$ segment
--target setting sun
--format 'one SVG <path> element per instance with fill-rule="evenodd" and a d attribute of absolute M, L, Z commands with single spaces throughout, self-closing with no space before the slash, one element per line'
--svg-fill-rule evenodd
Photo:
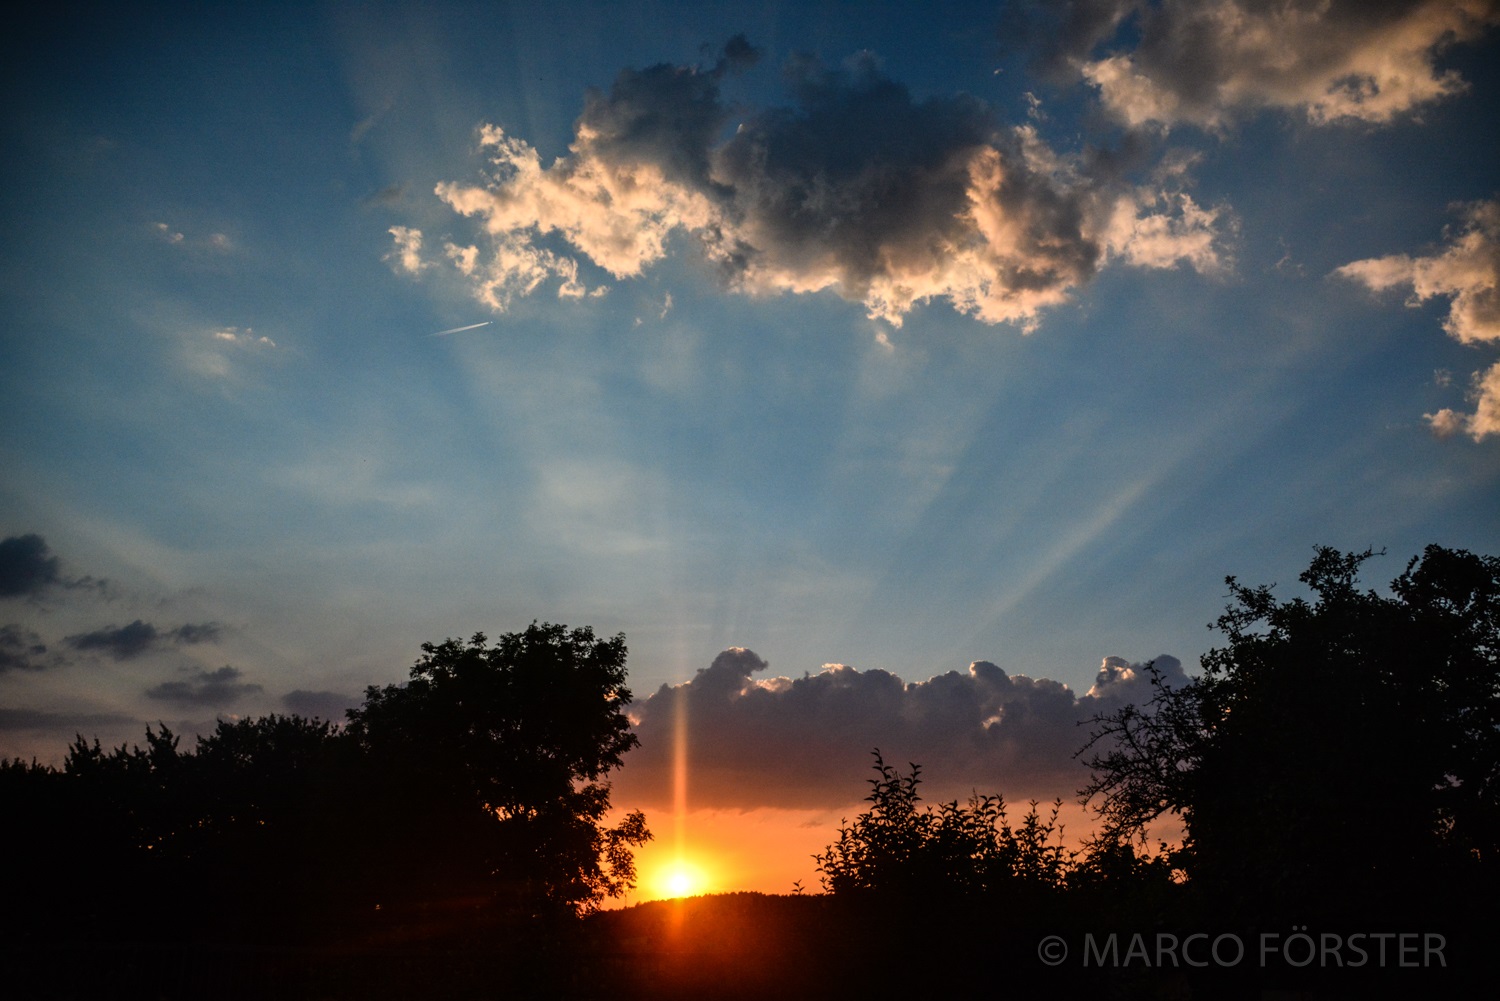
<path fill-rule="evenodd" d="M 673 898 L 700 895 L 711 891 L 711 886 L 702 869 L 692 863 L 678 859 L 661 868 L 653 880 L 651 889 L 656 896 Z"/>

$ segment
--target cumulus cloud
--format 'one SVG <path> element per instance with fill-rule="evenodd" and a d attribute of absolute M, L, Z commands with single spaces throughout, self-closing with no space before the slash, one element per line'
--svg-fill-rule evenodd
<path fill-rule="evenodd" d="M 0 627 L 0 675 L 13 670 L 26 671 L 40 671 L 47 665 L 40 660 L 47 652 L 47 648 L 38 634 L 21 626 L 13 624 Z"/>
<path fill-rule="evenodd" d="M 391 253 L 386 256 L 386 260 L 395 262 L 399 269 L 411 274 L 416 274 L 423 270 L 426 265 L 422 258 L 423 235 L 419 229 L 402 226 L 392 226 L 388 231 L 393 237 L 395 246 Z"/>
<path fill-rule="evenodd" d="M 1096 89 L 1107 111 L 1126 124 L 1168 126 L 1185 123 L 1211 128 L 1223 127 L 1235 114 L 1269 108 L 1299 111 L 1315 124 L 1342 122 L 1385 123 L 1466 89 L 1456 71 L 1438 69 L 1435 57 L 1452 44 L 1475 40 L 1500 21 L 1500 5 L 1493 0 L 1296 0 L 1274 3 L 1263 0 L 1098 0 L 1074 5 L 1053 56 L 1066 61 Z M 1097 50 L 1122 39 L 1121 28 L 1128 26 L 1133 45 L 1094 59 Z"/>
<path fill-rule="evenodd" d="M 153 624 L 138 619 L 124 626 L 110 626 L 89 632 L 67 636 L 64 641 L 76 650 L 105 652 L 117 660 L 130 659 L 168 643 L 189 644 L 216 642 L 222 630 L 218 623 L 185 624 L 174 629 L 162 631 Z"/>
<path fill-rule="evenodd" d="M 1460 433 L 1467 433 L 1477 442 L 1491 435 L 1500 434 L 1500 361 L 1485 371 L 1474 373 L 1467 398 L 1476 405 L 1474 412 L 1469 414 L 1461 413 L 1450 408 L 1443 408 L 1434 413 L 1423 415 L 1435 436 L 1445 438 Z"/>
<path fill-rule="evenodd" d="M 1407 305 L 1418 306 L 1436 297 L 1449 299 L 1449 309 L 1442 328 L 1461 343 L 1476 346 L 1500 343 L 1500 200 L 1488 200 L 1464 206 L 1462 225 L 1446 234 L 1445 245 L 1429 256 L 1394 255 L 1355 261 L 1336 270 L 1333 274 L 1362 284 L 1374 291 L 1409 290 Z M 1435 434 L 1445 437 L 1463 431 L 1477 441 L 1500 432 L 1500 363 L 1474 376 L 1470 396 L 1476 411 L 1466 415 L 1447 408 L 1426 416 Z"/>
<path fill-rule="evenodd" d="M 712 68 L 661 65 L 621 73 L 608 93 L 589 92 L 568 154 L 545 165 L 537 149 L 493 124 L 481 127 L 478 142 L 491 164 L 480 184 L 441 183 L 435 193 L 458 214 L 478 221 L 485 237 L 476 244 L 445 243 L 442 258 L 427 259 L 419 231 L 394 226 L 392 259 L 414 274 L 443 260 L 472 282 L 477 298 L 497 310 L 551 282 L 563 298 L 600 294 L 605 286 L 590 287 L 581 266 L 587 262 L 618 279 L 630 279 L 667 255 L 677 237 L 715 267 L 731 289 L 748 294 L 833 292 L 864 305 L 870 316 L 898 325 L 916 305 L 939 299 L 987 323 L 1013 322 L 1028 327 L 1112 259 L 1142 267 L 1218 268 L 1223 262 L 1215 236 L 1223 209 L 1201 207 L 1179 192 L 1133 189 L 1049 148 L 1031 125 L 1003 126 L 986 103 L 965 95 L 915 100 L 904 86 L 885 76 L 873 54 L 860 53 L 834 68 L 802 55 L 784 67 L 792 105 L 737 114 L 719 100 L 722 77 L 750 61 L 754 51 L 737 37 Z"/>
<path fill-rule="evenodd" d="M 1463 225 L 1447 235 L 1446 246 L 1426 257 L 1394 255 L 1357 261 L 1337 269 L 1335 274 L 1361 283 L 1373 290 L 1410 289 L 1409 305 L 1417 306 L 1433 298 L 1444 297 L 1452 300 L 1443 327 L 1452 337 L 1468 345 L 1500 341 L 1500 201 L 1490 199 L 1463 207 Z"/>
<path fill-rule="evenodd" d="M 188 680 L 165 682 L 146 691 L 146 696 L 157 700 L 189 705 L 218 707 L 230 704 L 244 696 L 260 692 L 263 688 L 258 684 L 241 682 L 242 671 L 227 665 L 213 672 L 196 669 Z"/>
<path fill-rule="evenodd" d="M 1106 659 L 1093 687 L 1082 697 L 1056 681 L 1014 675 L 985 660 L 922 682 L 908 683 L 888 672 L 834 664 L 800 678 L 754 677 L 769 666 L 749 649 L 728 649 L 687 683 L 662 687 L 638 707 L 636 730 L 641 742 L 616 781 L 617 801 L 671 804 L 677 733 L 685 738 L 689 802 L 693 808 L 813 807 L 863 796 L 862 779 L 872 748 L 880 748 L 889 762 L 922 764 L 932 798 L 966 797 L 971 790 L 999 791 L 1010 797 L 1069 795 L 1086 781 L 1086 770 L 1073 756 L 1088 739 L 1088 723 L 1098 712 L 1150 698 L 1151 688 L 1141 668 L 1114 657 Z M 1154 662 L 1170 683 L 1186 683 L 1180 662 L 1165 655 Z"/>

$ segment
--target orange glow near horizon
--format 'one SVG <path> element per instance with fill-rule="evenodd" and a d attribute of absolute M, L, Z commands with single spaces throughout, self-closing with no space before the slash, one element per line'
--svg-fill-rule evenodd
<path fill-rule="evenodd" d="M 676 692 L 674 719 L 673 800 L 674 835 L 676 854 L 680 862 L 683 853 L 686 836 L 687 790 L 687 686 L 680 686 Z"/>
<path fill-rule="evenodd" d="M 691 808 L 687 687 L 679 686 L 673 706 L 672 791 L 669 835 L 664 802 L 652 807 L 642 803 L 655 838 L 634 851 L 638 882 L 634 889 L 604 904 L 612 909 L 649 901 L 745 891 L 775 894 L 822 892 L 814 856 L 837 840 L 840 823 L 853 818 L 869 806 L 859 800 L 818 809 L 755 806 Z M 1059 816 L 1069 848 L 1081 846 L 1079 832 L 1087 833 L 1095 826 L 1088 810 L 1075 802 L 1064 802 Z M 1013 824 L 1024 818 L 1028 803 L 1024 800 L 1006 804 Z M 620 802 L 612 812 L 616 819 L 634 804 Z M 1042 801 L 1037 810 L 1046 818 L 1051 806 Z M 722 802 L 722 792 L 709 798 Z M 1170 841 L 1172 832 L 1162 833 Z"/>
<path fill-rule="evenodd" d="M 704 894 L 717 888 L 706 874 L 703 866 L 689 859 L 687 855 L 688 772 L 687 721 L 686 689 L 680 687 L 675 698 L 673 768 L 673 844 L 670 859 L 656 864 L 643 894 L 648 898 L 678 898 Z"/>
<path fill-rule="evenodd" d="M 715 886 L 703 866 L 682 858 L 678 858 L 654 871 L 642 897 L 646 899 L 668 899 L 700 895 L 717 891 L 719 887 Z"/>
<path fill-rule="evenodd" d="M 812 854 L 824 851 L 836 840 L 841 819 L 851 820 L 869 805 L 857 802 L 822 809 L 748 808 L 701 808 L 672 815 L 673 836 L 666 836 L 666 810 L 642 805 L 658 838 L 634 850 L 639 882 L 635 889 L 604 904 L 610 908 L 628 907 L 645 901 L 744 891 L 778 894 L 794 893 L 799 883 L 804 893 L 823 892 Z M 1065 826 L 1064 843 L 1075 850 L 1094 829 L 1094 819 L 1083 806 L 1065 801 L 1059 819 Z M 1165 823 L 1151 835 L 1174 843 L 1180 836 L 1180 831 Z M 1008 803 L 1010 818 L 1014 824 L 1023 817 L 1028 803 Z M 621 803 L 612 823 L 632 805 Z M 681 830 L 683 849 L 678 851 L 676 832 Z M 679 865 L 688 871 L 677 875 Z"/>
<path fill-rule="evenodd" d="M 634 851 L 639 880 L 636 889 L 605 906 L 621 907 L 652 900 L 706 894 L 751 891 L 779 894 L 791 893 L 799 881 L 807 892 L 818 892 L 818 880 L 811 854 L 824 849 L 836 836 L 840 816 L 853 816 L 849 810 L 784 810 L 763 808 L 747 810 L 699 809 L 671 819 L 684 830 L 684 850 L 678 853 L 674 838 L 662 837 L 666 812 L 646 811 L 648 824 L 658 831 L 658 837 Z M 683 893 L 687 881 L 673 875 L 680 865 L 698 882 Z"/>

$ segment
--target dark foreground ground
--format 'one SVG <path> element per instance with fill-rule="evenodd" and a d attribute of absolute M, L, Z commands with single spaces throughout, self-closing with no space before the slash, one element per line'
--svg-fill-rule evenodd
<path fill-rule="evenodd" d="M 17 999 L 152 998 L 439 999 L 548 998 L 608 1001 L 659 999 L 1013 998 L 1166 999 L 1489 998 L 1500 995 L 1492 974 L 1494 954 L 1469 918 L 1459 916 L 1443 931 L 1392 929 L 1381 961 L 1381 940 L 1311 929 L 1310 943 L 1334 933 L 1305 964 L 1295 929 L 1218 931 L 1183 946 L 1188 930 L 1110 928 L 1107 921 L 1064 917 L 1034 907 L 975 911 L 915 905 L 900 908 L 814 895 L 784 896 L 738 893 L 650 903 L 594 915 L 581 923 L 516 931 L 458 907 L 383 928 L 378 921 L 328 945 L 279 947 L 228 942 L 184 944 L 170 927 L 109 941 L 5 943 L 0 997 Z M 1283 941 L 1295 963 L 1281 959 Z"/>

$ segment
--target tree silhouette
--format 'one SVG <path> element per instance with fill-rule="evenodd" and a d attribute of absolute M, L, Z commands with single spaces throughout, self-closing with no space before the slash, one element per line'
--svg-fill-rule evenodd
<path fill-rule="evenodd" d="M 220 723 L 189 750 L 166 727 L 147 728 L 145 745 L 108 750 L 79 736 L 61 769 L 0 761 L 0 848 L 6 852 L 0 934 L 8 955 L 28 958 L 19 996 L 51 996 L 59 971 L 87 971 L 93 988 L 120 996 L 141 992 L 158 977 L 183 977 L 183 956 L 226 956 L 263 979 L 241 985 L 247 996 L 263 995 L 287 977 L 307 979 L 309 996 L 351 996 L 393 991 L 371 959 L 396 947 L 401 976 L 438 976 L 451 988 L 475 993 L 503 970 L 513 986 L 551 975 L 574 916 L 633 885 L 632 848 L 651 837 L 639 812 L 610 827 L 607 773 L 636 742 L 623 711 L 629 702 L 623 637 L 597 640 L 590 630 L 537 624 L 489 644 L 484 637 L 426 645 L 408 684 L 373 688 L 344 729 L 328 721 L 277 715 Z M 204 967 L 218 994 L 219 971 Z"/>
<path fill-rule="evenodd" d="M 1002 796 L 975 794 L 965 806 L 953 801 L 934 807 L 919 807 L 920 766 L 913 764 L 906 776 L 885 762 L 878 749 L 874 753 L 877 778 L 871 779 L 870 807 L 851 824 L 841 825 L 838 840 L 815 858 L 825 890 L 835 894 L 880 894 L 894 899 L 938 895 L 971 898 L 1003 890 L 1049 891 L 1064 886 L 1074 858 L 1062 843 L 1062 828 L 1057 821 L 1060 800 L 1045 819 L 1034 800 L 1019 826 L 1011 825 Z"/>
<path fill-rule="evenodd" d="M 1131 707 L 1100 717 L 1092 740 L 1094 778 L 1082 793 L 1095 802 L 1109 836 L 1141 838 L 1148 824 L 1165 814 L 1178 814 L 1185 826 L 1184 867 L 1223 906 L 1236 906 L 1252 917 L 1286 912 L 1355 914 L 1377 904 L 1396 912 L 1446 887 L 1462 886 L 1496 858 L 1500 783 L 1500 560 L 1430 545 L 1382 594 L 1358 587 L 1359 568 L 1374 555 L 1321 548 L 1301 578 L 1316 598 L 1278 601 L 1268 586 L 1249 588 L 1228 577 L 1231 602 L 1215 624 L 1229 642 L 1203 656 L 1203 676 L 1174 690 L 1153 674 L 1157 694 L 1147 707 Z"/>
<path fill-rule="evenodd" d="M 609 787 L 601 779 L 638 742 L 623 711 L 633 697 L 626 684 L 624 636 L 598 640 L 590 629 L 534 623 L 522 632 L 503 635 L 492 647 L 481 632 L 468 640 L 426 644 L 407 684 L 368 688 L 363 707 L 349 711 L 349 734 L 369 760 L 379 783 L 375 798 L 401 814 L 391 819 L 404 834 L 427 842 L 441 827 L 450 839 L 444 852 L 475 864 L 514 897 L 587 910 L 634 884 L 630 847 L 651 837 L 639 812 L 608 830 L 601 823 L 609 808 Z"/>

